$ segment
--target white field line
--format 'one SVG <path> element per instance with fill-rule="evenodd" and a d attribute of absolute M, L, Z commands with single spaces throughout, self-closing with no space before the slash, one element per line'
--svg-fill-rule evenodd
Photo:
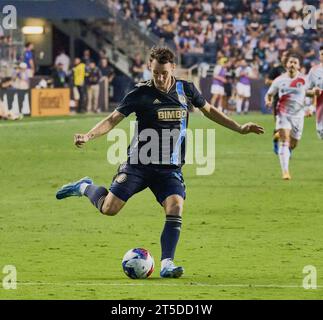
<path fill-rule="evenodd" d="M 305 289 L 300 285 L 289 285 L 267 284 L 218 284 L 196 283 L 178 283 L 174 284 L 166 283 L 149 283 L 148 279 L 146 283 L 124 283 L 94 282 L 89 283 L 85 282 L 76 283 L 74 282 L 27 282 L 29 281 L 23 282 L 17 282 L 17 286 L 70 286 L 68 287 L 75 286 L 88 286 L 92 287 L 99 286 L 135 286 L 168 287 L 203 287 L 226 288 L 298 288 Z M 317 286 L 318 289 L 323 287 L 323 286 Z"/>
<path fill-rule="evenodd" d="M 101 120 L 105 117 L 103 116 L 101 117 L 94 117 L 73 119 L 74 118 L 60 119 L 45 120 L 33 121 L 18 121 L 18 120 L 13 123 L 1 123 L 0 121 L 0 128 L 5 127 L 11 127 L 24 126 L 28 126 L 48 124 L 54 124 L 70 122 L 78 122 L 85 119 L 88 120 Z"/>

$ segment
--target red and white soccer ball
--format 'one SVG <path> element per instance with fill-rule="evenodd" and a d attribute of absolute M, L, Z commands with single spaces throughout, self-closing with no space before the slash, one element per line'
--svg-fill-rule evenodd
<path fill-rule="evenodd" d="M 143 279 L 147 278 L 151 275 L 154 270 L 154 260 L 152 256 L 147 249 L 140 248 L 135 248 L 128 251 L 124 256 L 122 262 L 123 271 L 129 278 L 134 279 Z"/>

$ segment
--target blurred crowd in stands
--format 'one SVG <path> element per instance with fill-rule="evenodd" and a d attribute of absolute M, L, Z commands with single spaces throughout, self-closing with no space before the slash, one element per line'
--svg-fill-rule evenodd
<path fill-rule="evenodd" d="M 165 42 L 176 48 L 178 52 L 182 54 L 182 64 L 188 67 L 195 63 L 207 62 L 215 63 L 216 58 L 223 56 L 234 59 L 238 57 L 243 58 L 256 69 L 261 76 L 266 73 L 273 64 L 278 63 L 280 53 L 292 47 L 304 56 L 305 67 L 309 68 L 311 63 L 318 55 L 318 49 L 323 40 L 323 4 L 318 0 L 232 0 L 228 1 L 214 0 L 120 0 L 105 0 L 111 9 L 123 15 L 124 19 L 133 19 L 139 24 L 143 32 L 150 32 L 166 40 Z M 304 29 L 302 12 L 305 4 L 312 5 L 316 8 L 316 29 Z"/>
<path fill-rule="evenodd" d="M 188 68 L 197 64 L 205 75 L 211 64 L 215 66 L 211 71 L 213 75 L 213 81 L 211 87 L 211 103 L 226 111 L 232 109 L 239 114 L 248 112 L 251 93 L 251 80 L 262 78 L 267 80 L 273 69 L 281 66 L 283 55 L 290 51 L 297 53 L 303 58 L 303 66 L 301 72 L 305 74 L 314 65 L 319 62 L 319 49 L 323 42 L 323 1 L 317 0 L 232 0 L 228 1 L 212 0 L 105 0 L 106 3 L 112 11 L 126 19 L 131 19 L 137 22 L 143 33 L 156 35 L 171 47 L 176 48 L 177 54 L 181 55 L 181 66 Z M 306 28 L 304 16 L 303 10 L 305 5 L 312 5 L 315 9 L 314 16 L 310 17 L 315 24 L 314 28 Z"/>

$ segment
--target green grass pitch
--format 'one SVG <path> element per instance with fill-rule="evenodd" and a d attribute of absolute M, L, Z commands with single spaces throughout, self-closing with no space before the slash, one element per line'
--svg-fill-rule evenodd
<path fill-rule="evenodd" d="M 183 170 L 187 189 L 187 198 L 184 209 L 182 234 L 177 250 L 176 263 L 185 266 L 185 275 L 179 279 L 159 279 L 160 235 L 164 222 L 164 212 L 148 189 L 134 196 L 116 217 L 101 216 L 87 199 L 74 198 L 57 201 L 54 193 L 63 184 L 87 175 L 93 178 L 96 184 L 109 185 L 118 166 L 106 163 L 108 143 L 104 137 L 90 143 L 80 150 L 73 146 L 73 133 L 85 132 L 101 119 L 96 116 L 84 116 L 38 119 L 25 119 L 20 122 L 0 122 L 0 271 L 6 265 L 15 265 L 17 269 L 17 290 L 4 290 L 1 284 L 5 274 L 0 272 L 0 299 L 323 299 L 323 283 L 323 142 L 317 138 L 313 118 L 306 119 L 303 140 L 293 154 L 290 165 L 293 181 L 281 181 L 279 161 L 272 151 L 271 137 L 273 126 L 272 116 L 253 114 L 236 118 L 239 122 L 254 121 L 265 127 L 267 134 L 243 136 L 225 129 L 194 113 L 190 119 L 190 128 L 216 128 L 216 171 L 210 176 L 195 176 L 195 165 L 186 165 Z M 155 258 L 156 270 L 149 280 L 130 280 L 122 273 L 121 262 L 124 252 L 137 245 L 149 249 Z M 316 266 L 318 289 L 302 288 L 303 268 L 308 265 Z M 129 120 L 125 120 L 119 127 L 127 129 Z"/>

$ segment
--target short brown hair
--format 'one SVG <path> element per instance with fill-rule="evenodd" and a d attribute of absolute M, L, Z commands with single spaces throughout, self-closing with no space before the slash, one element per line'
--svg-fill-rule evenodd
<path fill-rule="evenodd" d="M 175 56 L 174 54 L 169 48 L 165 47 L 153 47 L 151 50 L 149 60 L 151 63 L 155 58 L 159 64 L 174 63 L 175 61 Z"/>
<path fill-rule="evenodd" d="M 303 59 L 301 55 L 302 54 L 300 54 L 296 51 L 289 51 L 287 55 L 285 62 L 286 60 L 286 64 L 290 58 L 294 58 L 298 59 L 300 65 L 304 64 L 303 63 Z"/>

